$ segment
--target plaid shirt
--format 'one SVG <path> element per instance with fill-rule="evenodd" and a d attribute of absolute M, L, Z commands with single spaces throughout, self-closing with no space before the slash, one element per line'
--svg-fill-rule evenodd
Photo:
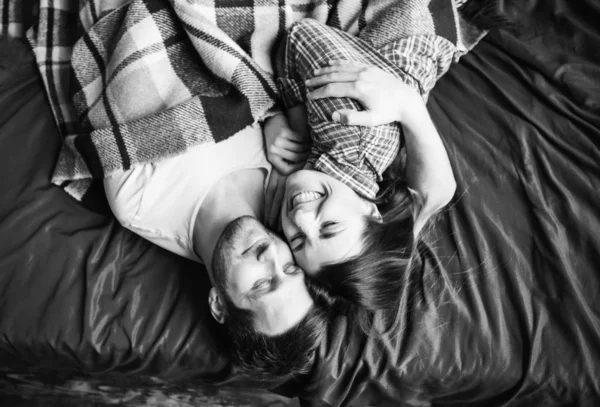
<path fill-rule="evenodd" d="M 372 127 L 351 126 L 331 121 L 331 114 L 337 110 L 346 109 L 361 110 L 360 105 L 350 98 L 329 98 L 307 101 L 304 81 L 310 78 L 315 69 L 326 65 L 329 60 L 339 59 L 357 61 L 378 67 L 395 76 L 418 91 L 425 100 L 437 80 L 448 68 L 454 57 L 456 48 L 450 41 L 435 35 L 413 35 L 393 40 L 383 45 L 377 51 L 371 44 L 376 41 L 369 41 L 368 34 L 364 36 L 366 40 L 322 24 L 314 20 L 307 19 L 293 25 L 287 36 L 285 47 L 284 75 L 277 80 L 284 104 L 288 108 L 300 104 L 306 105 L 313 144 L 308 161 L 316 170 L 326 173 L 347 185 L 360 195 L 370 198 L 376 198 L 383 172 L 391 164 L 398 152 L 402 130 L 400 123 L 394 123 Z"/>

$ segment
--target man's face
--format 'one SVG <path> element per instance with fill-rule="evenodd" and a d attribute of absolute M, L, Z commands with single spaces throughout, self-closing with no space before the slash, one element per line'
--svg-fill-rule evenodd
<path fill-rule="evenodd" d="M 252 311 L 254 315 L 254 329 L 269 336 L 281 334 L 294 326 L 304 318 L 313 305 L 313 301 L 306 287 L 302 270 L 296 266 L 291 251 L 285 242 L 264 227 L 256 218 L 245 216 L 237 219 L 227 226 L 215 248 L 213 274 L 217 286 L 224 287 L 232 303 L 239 308 Z M 224 280 L 226 284 L 217 284 Z"/>

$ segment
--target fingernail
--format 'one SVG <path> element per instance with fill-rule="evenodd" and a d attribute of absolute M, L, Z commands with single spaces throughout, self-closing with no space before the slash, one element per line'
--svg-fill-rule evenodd
<path fill-rule="evenodd" d="M 340 113 L 336 111 L 332 115 L 332 120 L 338 122 L 339 122 L 341 117 L 340 118 Z"/>

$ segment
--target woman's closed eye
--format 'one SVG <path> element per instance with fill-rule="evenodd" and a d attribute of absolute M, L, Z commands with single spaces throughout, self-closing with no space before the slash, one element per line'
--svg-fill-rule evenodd
<path fill-rule="evenodd" d="M 329 239 L 337 235 L 341 231 L 339 222 L 333 221 L 327 221 L 320 226 L 319 235 L 320 239 Z M 297 251 L 302 249 L 305 243 L 306 237 L 303 232 L 299 232 L 290 238 L 290 244 L 292 248 L 292 251 Z"/>
<path fill-rule="evenodd" d="M 320 233 L 321 238 L 327 239 L 333 237 L 339 233 L 339 226 L 338 222 L 332 221 L 328 221 L 330 222 L 326 222 L 321 226 Z"/>

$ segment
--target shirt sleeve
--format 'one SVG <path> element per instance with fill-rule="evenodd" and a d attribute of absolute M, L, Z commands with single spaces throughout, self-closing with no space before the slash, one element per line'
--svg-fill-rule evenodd
<path fill-rule="evenodd" d="M 133 168 L 127 171 L 119 171 L 103 179 L 105 191 L 109 205 L 113 213 L 120 224 L 127 228 L 131 228 L 132 225 L 141 206 L 143 198 L 147 175 L 147 168 L 144 164 Z"/>
<path fill-rule="evenodd" d="M 369 198 L 376 198 L 379 188 L 378 182 L 382 181 L 383 172 L 387 169 L 398 153 L 400 144 L 401 132 L 401 126 L 397 123 L 372 127 L 356 126 L 349 126 L 327 120 L 327 117 L 316 114 L 312 117 L 310 128 L 313 138 L 320 142 L 314 143 L 308 161 L 316 170 L 323 172 L 339 180 L 347 185 L 360 195 Z"/>
<path fill-rule="evenodd" d="M 383 46 L 379 51 L 386 59 L 398 67 L 406 74 L 404 79 L 406 83 L 412 86 L 419 91 L 424 100 L 427 100 L 428 95 L 440 77 L 448 70 L 456 55 L 457 50 L 454 44 L 448 40 L 440 36 L 434 35 L 419 35 L 417 36 L 412 36 L 393 41 Z"/>

